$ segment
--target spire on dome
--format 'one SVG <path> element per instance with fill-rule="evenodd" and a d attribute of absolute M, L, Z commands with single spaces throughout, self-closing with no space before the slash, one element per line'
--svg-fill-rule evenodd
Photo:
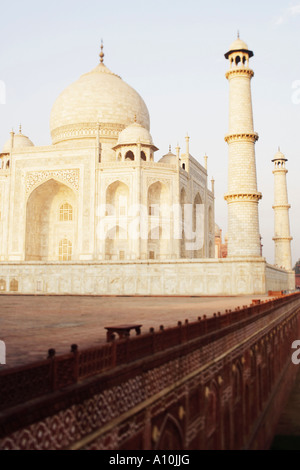
<path fill-rule="evenodd" d="M 103 46 L 103 39 L 101 39 L 101 51 L 99 55 L 100 59 L 100 63 L 102 64 L 104 63 L 104 59 Z"/>

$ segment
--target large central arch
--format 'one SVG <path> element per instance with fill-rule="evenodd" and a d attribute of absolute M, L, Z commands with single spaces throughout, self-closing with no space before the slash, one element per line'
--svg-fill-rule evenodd
<path fill-rule="evenodd" d="M 67 260 L 76 259 L 77 222 L 77 197 L 73 190 L 64 184 L 53 179 L 51 179 L 36 188 L 31 194 L 28 199 L 26 209 L 26 227 L 25 250 L 25 260 L 30 261 L 34 260 L 45 261 Z M 69 248 L 67 257 L 64 256 L 64 250 L 61 249 L 62 241 L 67 244 Z"/>

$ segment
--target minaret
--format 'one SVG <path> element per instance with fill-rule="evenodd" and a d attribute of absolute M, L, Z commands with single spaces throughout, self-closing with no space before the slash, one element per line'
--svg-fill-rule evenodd
<path fill-rule="evenodd" d="M 261 257 L 258 211 L 258 202 L 262 196 L 257 190 L 256 166 L 255 157 L 255 143 L 258 139 L 258 134 L 254 132 L 252 110 L 251 87 L 251 79 L 255 73 L 249 67 L 249 59 L 253 56 L 253 52 L 249 50 L 247 45 L 239 37 L 233 42 L 225 56 L 229 61 L 230 67 L 226 74 L 229 84 L 229 133 L 225 136 L 225 140 L 228 144 L 229 157 L 228 168 L 228 192 L 224 197 L 228 205 L 228 257 Z"/>
<path fill-rule="evenodd" d="M 291 251 L 291 242 L 292 238 L 290 235 L 289 212 L 290 205 L 288 203 L 288 195 L 287 190 L 286 175 L 288 171 L 284 165 L 287 160 L 283 154 L 279 149 L 272 161 L 274 164 L 274 168 L 273 172 L 274 176 L 274 203 L 273 207 L 274 211 L 274 230 L 275 234 L 273 238 L 275 245 L 275 265 L 283 268 L 287 270 L 292 270 Z"/>

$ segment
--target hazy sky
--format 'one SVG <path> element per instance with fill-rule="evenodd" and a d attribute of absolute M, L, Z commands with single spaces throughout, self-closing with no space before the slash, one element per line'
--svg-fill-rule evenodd
<path fill-rule="evenodd" d="M 0 104 L 0 148 L 5 143 L 13 126 L 16 131 L 20 122 L 25 133 L 37 146 L 50 144 L 49 119 L 52 104 L 64 88 L 98 64 L 101 38 L 104 39 L 105 64 L 139 92 L 148 106 L 151 120 L 151 133 L 157 148 L 156 159 L 167 153 L 169 144 L 174 148 L 177 143 L 184 149 L 186 132 L 190 135 L 190 151 L 203 164 L 203 154 L 208 153 L 209 178 L 214 177 L 216 192 L 216 221 L 225 233 L 227 229 L 227 208 L 223 196 L 227 189 L 227 145 L 224 140 L 228 125 L 228 83 L 224 76 L 229 64 L 224 57 L 239 28 L 241 37 L 255 53 L 250 63 L 255 73 L 252 83 L 252 92 L 255 129 L 260 138 L 256 145 L 258 188 L 264 195 L 260 205 L 260 229 L 263 240 L 263 254 L 269 262 L 274 262 L 273 221 L 273 178 L 271 161 L 279 145 L 287 157 L 289 202 L 292 206 L 290 213 L 293 263 L 300 257 L 300 182 L 299 173 L 300 131 L 300 1 L 250 1 L 154 0 L 101 1 L 53 0 L 49 2 L 32 0 L 5 2 L 1 0 L 0 55 L 0 80 L 6 83 L 6 104 Z"/>

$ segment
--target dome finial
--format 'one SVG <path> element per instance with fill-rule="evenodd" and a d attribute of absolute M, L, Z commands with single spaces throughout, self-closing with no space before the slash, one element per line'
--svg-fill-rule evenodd
<path fill-rule="evenodd" d="M 135 113 L 134 117 L 134 121 L 136 124 L 137 120 L 137 115 Z"/>
<path fill-rule="evenodd" d="M 240 39 L 240 33 L 238 29 L 237 34 L 237 39 Z"/>
<path fill-rule="evenodd" d="M 100 63 L 103 64 L 104 60 L 103 45 L 103 39 L 101 39 L 101 51 L 99 57 L 100 55 Z"/>
<path fill-rule="evenodd" d="M 169 152 L 171 152 L 171 145 L 169 145 Z"/>

